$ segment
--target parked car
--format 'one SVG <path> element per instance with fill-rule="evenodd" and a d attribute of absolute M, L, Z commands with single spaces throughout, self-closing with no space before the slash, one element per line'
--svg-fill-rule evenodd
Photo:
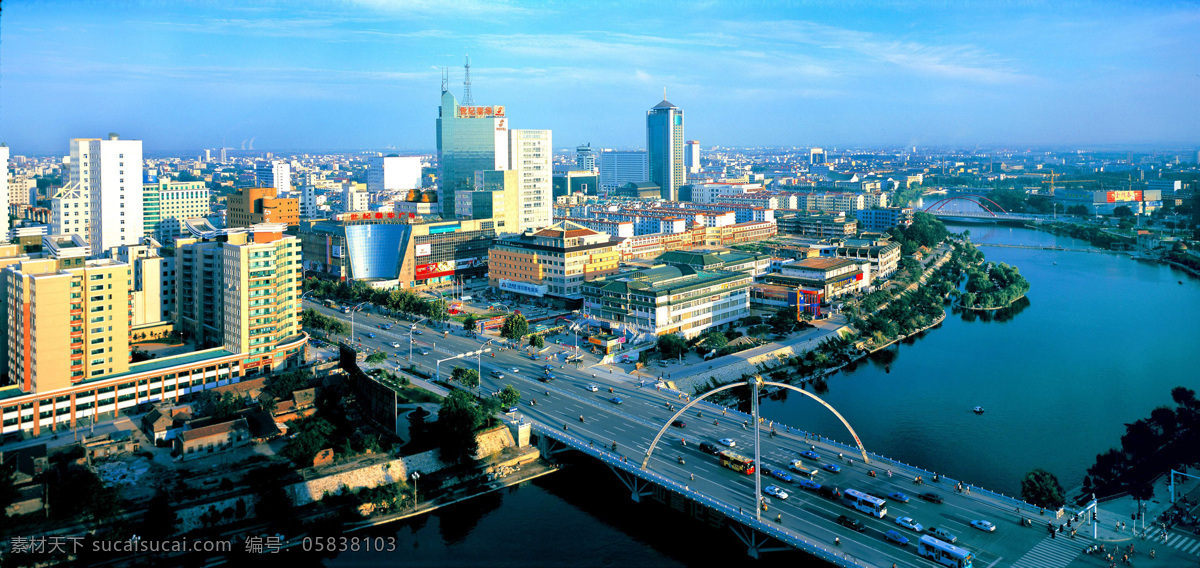
<path fill-rule="evenodd" d="M 837 523 L 852 529 L 858 532 L 864 532 L 866 528 L 862 522 L 856 519 L 843 515 L 837 519 Z"/>
<path fill-rule="evenodd" d="M 926 492 L 919 495 L 921 499 L 934 503 L 943 503 L 944 499 L 938 494 L 930 492 Z"/>

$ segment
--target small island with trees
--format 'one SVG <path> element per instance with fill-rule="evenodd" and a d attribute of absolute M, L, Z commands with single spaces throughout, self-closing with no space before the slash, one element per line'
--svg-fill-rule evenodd
<path fill-rule="evenodd" d="M 1028 281 L 1018 272 L 1017 268 L 1003 263 L 986 262 L 968 267 L 965 271 L 968 279 L 965 292 L 959 295 L 959 305 L 965 309 L 983 310 L 991 310 L 1005 308 L 1026 295 L 1030 287 Z"/>

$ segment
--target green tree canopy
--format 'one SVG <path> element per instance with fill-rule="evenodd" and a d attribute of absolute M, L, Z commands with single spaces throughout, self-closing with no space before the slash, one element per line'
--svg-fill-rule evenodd
<path fill-rule="evenodd" d="M 529 336 L 529 343 L 532 347 L 539 348 L 539 349 L 545 347 L 545 342 L 543 336 L 534 334 Z"/>
<path fill-rule="evenodd" d="M 1027 473 L 1021 481 L 1021 495 L 1024 500 L 1037 506 L 1055 510 L 1062 506 L 1065 502 L 1064 491 L 1056 476 L 1046 470 L 1038 468 Z"/>
<path fill-rule="evenodd" d="M 505 407 L 511 407 L 517 405 L 521 397 L 520 391 L 510 384 L 509 384 L 500 392 L 499 397 L 501 404 Z"/>
<path fill-rule="evenodd" d="M 467 331 L 472 331 L 476 328 L 477 318 L 473 314 L 469 314 L 464 318 L 463 325 L 463 329 Z"/>
<path fill-rule="evenodd" d="M 387 354 L 383 352 L 373 352 L 365 358 L 365 362 L 374 364 L 381 363 L 387 360 Z"/>
<path fill-rule="evenodd" d="M 451 380 L 457 381 L 467 387 L 472 388 L 477 387 L 480 383 L 479 373 L 474 369 L 470 369 L 456 366 L 452 372 Z"/>
<path fill-rule="evenodd" d="M 529 325 L 526 319 L 522 314 L 515 313 L 506 317 L 501 328 L 501 336 L 512 341 L 517 341 L 529 333 Z"/>
<path fill-rule="evenodd" d="M 687 342 L 681 337 L 675 334 L 666 334 L 658 337 L 657 344 L 657 348 L 663 358 L 676 358 L 682 355 L 687 349 Z"/>
<path fill-rule="evenodd" d="M 455 388 L 442 401 L 438 415 L 437 428 L 441 439 L 440 449 L 441 459 L 449 463 L 459 463 L 468 459 L 476 453 L 479 448 L 474 433 L 485 421 L 486 417 L 472 396 L 464 391 Z"/>

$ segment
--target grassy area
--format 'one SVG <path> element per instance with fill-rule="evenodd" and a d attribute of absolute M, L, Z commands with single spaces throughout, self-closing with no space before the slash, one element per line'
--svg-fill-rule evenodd
<path fill-rule="evenodd" d="M 508 315 L 502 312 L 493 312 L 495 313 L 481 314 L 474 314 L 477 320 L 485 319 L 498 316 Z M 450 320 L 460 324 L 464 322 L 468 314 L 459 312 L 461 313 L 451 316 L 450 315 Z"/>
<path fill-rule="evenodd" d="M 441 397 L 423 389 L 408 384 L 397 391 L 397 403 L 402 404 L 427 403 L 440 403 Z"/>

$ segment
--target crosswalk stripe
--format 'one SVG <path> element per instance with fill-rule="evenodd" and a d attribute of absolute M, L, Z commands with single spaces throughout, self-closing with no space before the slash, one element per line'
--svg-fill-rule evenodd
<path fill-rule="evenodd" d="M 1084 543 L 1066 538 L 1045 538 L 1014 563 L 1012 568 L 1065 568 L 1078 556 L 1086 545 Z"/>
<path fill-rule="evenodd" d="M 1178 541 L 1182 539 L 1181 535 L 1176 534 L 1171 536 L 1165 544 L 1169 546 L 1174 546 Z"/>
<path fill-rule="evenodd" d="M 1186 538 L 1181 537 L 1177 539 L 1173 544 L 1167 543 L 1174 548 L 1179 549 L 1179 547 L 1186 544 L 1190 544 L 1192 541 Z"/>
<path fill-rule="evenodd" d="M 1200 541 L 1195 541 L 1195 544 L 1194 544 L 1186 550 L 1185 551 L 1186 553 L 1191 554 L 1197 552 L 1200 548 Z"/>

